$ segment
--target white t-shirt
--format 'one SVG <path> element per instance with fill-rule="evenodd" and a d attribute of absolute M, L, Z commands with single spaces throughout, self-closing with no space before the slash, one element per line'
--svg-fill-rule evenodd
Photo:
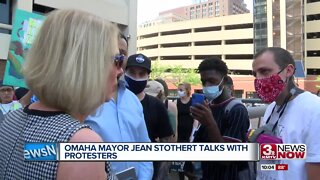
<path fill-rule="evenodd" d="M 305 160 L 285 160 L 263 161 L 258 162 L 258 168 L 257 179 L 260 180 L 307 180 L 307 174 L 305 166 L 307 162 L 314 163 L 320 163 L 320 98 L 315 95 L 308 92 L 304 92 L 288 103 L 286 108 L 283 114 L 279 120 L 276 130 L 276 134 L 283 140 L 283 143 L 300 144 L 306 144 L 307 148 L 307 155 Z M 260 171 L 260 164 L 288 164 L 288 171 Z M 272 111 L 273 107 L 275 106 L 275 102 L 271 103 L 265 113 L 263 120 L 263 124 L 265 124 Z M 280 108 L 278 105 L 274 111 L 269 123 L 275 124 L 278 119 L 279 115 L 276 110 Z"/>
<path fill-rule="evenodd" d="M 3 114 L 6 114 L 11 111 L 16 110 L 22 107 L 22 105 L 17 101 L 13 101 L 10 103 L 4 104 L 0 103 L 0 108 Z"/>

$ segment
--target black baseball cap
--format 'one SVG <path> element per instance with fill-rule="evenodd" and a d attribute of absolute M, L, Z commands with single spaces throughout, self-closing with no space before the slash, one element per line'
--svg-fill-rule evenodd
<path fill-rule="evenodd" d="M 142 54 L 135 54 L 128 57 L 128 59 L 126 69 L 130 67 L 138 67 L 136 66 L 144 68 L 149 71 L 147 72 L 150 73 L 151 71 L 151 60 L 146 56 Z"/>

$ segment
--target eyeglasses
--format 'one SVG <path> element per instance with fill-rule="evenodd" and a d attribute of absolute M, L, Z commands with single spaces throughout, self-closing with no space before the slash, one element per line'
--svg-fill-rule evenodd
<path fill-rule="evenodd" d="M 123 54 L 118 54 L 113 57 L 114 63 L 117 68 L 122 68 L 122 67 L 125 57 Z"/>
<path fill-rule="evenodd" d="M 11 88 L 1 88 L 0 91 L 1 92 L 3 93 L 8 92 L 12 92 L 14 90 Z"/>

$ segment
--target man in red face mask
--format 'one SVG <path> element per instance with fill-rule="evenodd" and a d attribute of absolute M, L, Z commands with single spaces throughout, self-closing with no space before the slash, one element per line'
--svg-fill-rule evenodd
<path fill-rule="evenodd" d="M 275 47 L 271 47 L 261 51 L 254 56 L 253 67 L 253 73 L 256 78 L 254 83 L 257 94 L 265 103 L 271 103 L 267 109 L 264 116 L 262 125 L 270 123 L 273 127 L 272 132 L 274 135 L 282 139 L 283 143 L 298 144 L 307 144 L 307 154 L 305 160 L 286 160 L 267 162 L 260 161 L 261 164 L 267 163 L 278 164 L 288 164 L 288 171 L 258 171 L 258 175 L 257 179 L 275 179 L 279 180 L 290 179 L 319 179 L 320 175 L 320 131 L 320 98 L 315 95 L 300 89 L 295 85 L 294 78 L 295 64 L 293 59 L 289 52 L 281 48 Z"/>

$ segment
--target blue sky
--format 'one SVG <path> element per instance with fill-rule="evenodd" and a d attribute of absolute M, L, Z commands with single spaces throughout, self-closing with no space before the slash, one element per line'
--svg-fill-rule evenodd
<path fill-rule="evenodd" d="M 138 0 L 138 7 L 137 18 L 138 24 L 140 24 L 148 20 L 151 20 L 157 17 L 159 13 L 159 12 L 175 8 L 192 4 L 192 0 Z M 244 0 L 249 10 L 252 11 L 253 1 L 254 0 Z"/>

